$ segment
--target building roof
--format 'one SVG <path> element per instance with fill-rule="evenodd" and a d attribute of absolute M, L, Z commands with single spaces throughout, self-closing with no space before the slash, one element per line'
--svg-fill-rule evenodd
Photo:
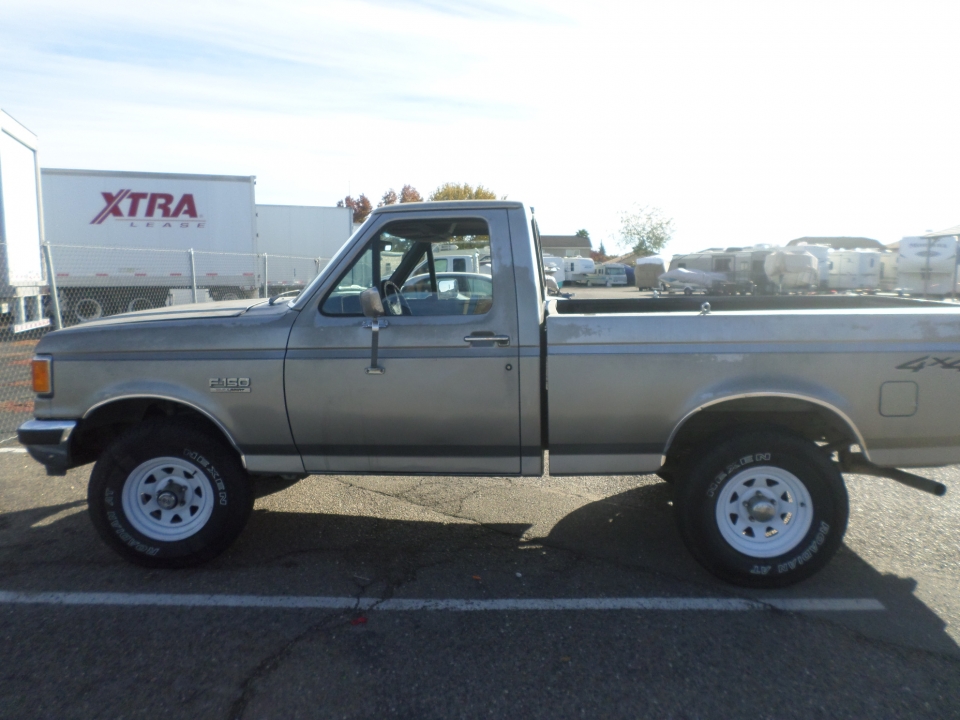
<path fill-rule="evenodd" d="M 575 235 L 571 236 L 549 235 L 541 235 L 541 245 L 544 249 L 551 248 L 574 248 L 593 249 L 589 238 Z"/>
<path fill-rule="evenodd" d="M 940 237 L 945 236 L 960 235 L 960 224 L 947 229 L 935 232 L 928 233 L 923 237 Z"/>
<path fill-rule="evenodd" d="M 803 237 L 791 241 L 786 245 L 793 246 L 801 244 L 820 245 L 826 245 L 839 250 L 864 249 L 873 249 L 884 250 L 884 245 L 879 241 L 874 239 L 862 237 Z"/>

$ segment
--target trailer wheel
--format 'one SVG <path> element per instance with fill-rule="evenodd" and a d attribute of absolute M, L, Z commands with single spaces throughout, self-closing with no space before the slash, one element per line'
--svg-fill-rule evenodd
<path fill-rule="evenodd" d="M 89 322 L 100 318 L 104 315 L 103 307 L 99 301 L 91 297 L 83 297 L 73 302 L 73 313 L 79 322 Z"/>
<path fill-rule="evenodd" d="M 692 295 L 693 293 L 693 289 L 689 287 L 685 287 L 683 291 L 685 295 Z"/>
<path fill-rule="evenodd" d="M 249 478 L 234 451 L 199 424 L 167 418 L 140 424 L 119 437 L 101 456 L 94 467 L 88 489 L 88 504 L 91 518 L 102 539 L 115 551 L 127 560 L 149 567 L 186 567 L 206 562 L 223 552 L 241 532 L 251 512 L 254 497 Z"/>
<path fill-rule="evenodd" d="M 231 289 L 225 289 L 217 292 L 211 292 L 211 297 L 216 301 L 231 301 L 240 299 L 242 296 L 239 290 Z"/>
<path fill-rule="evenodd" d="M 155 306 L 146 298 L 142 297 L 135 297 L 129 301 L 127 308 L 127 312 L 134 312 L 142 310 L 150 309 Z"/>
<path fill-rule="evenodd" d="M 679 486 L 675 509 L 680 533 L 688 549 L 705 568 L 722 579 L 740 586 L 770 588 L 786 586 L 807 578 L 826 565 L 841 544 L 849 515 L 848 498 L 840 471 L 815 444 L 784 432 L 754 431 L 719 443 L 708 451 Z"/>
<path fill-rule="evenodd" d="M 145 288 L 129 292 L 126 296 L 128 299 L 126 307 L 126 312 L 132 312 L 166 306 L 169 294 L 169 289 L 165 287 L 159 288 Z"/>

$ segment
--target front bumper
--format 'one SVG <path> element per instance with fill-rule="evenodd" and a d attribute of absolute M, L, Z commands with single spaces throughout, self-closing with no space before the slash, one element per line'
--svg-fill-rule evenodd
<path fill-rule="evenodd" d="M 48 475 L 63 475 L 72 465 L 70 446 L 70 437 L 77 425 L 77 421 L 61 420 L 30 420 L 21 425 L 16 432 L 20 443 L 25 446 L 31 456 L 46 467 Z"/>

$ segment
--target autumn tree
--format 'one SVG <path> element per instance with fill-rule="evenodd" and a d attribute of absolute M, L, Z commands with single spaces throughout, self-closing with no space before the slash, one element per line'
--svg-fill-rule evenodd
<path fill-rule="evenodd" d="M 422 202 L 423 199 L 419 192 L 411 185 L 405 184 L 400 192 L 399 203 L 418 202 Z"/>
<path fill-rule="evenodd" d="M 497 200 L 497 194 L 481 185 L 474 187 L 467 183 L 452 183 L 448 182 L 440 186 L 430 195 L 429 200 L 434 201 L 471 200 Z"/>
<path fill-rule="evenodd" d="M 671 239 L 674 228 L 672 218 L 666 217 L 660 208 L 647 206 L 637 206 L 634 210 L 621 213 L 621 238 L 623 242 L 632 248 L 634 252 L 641 256 L 653 255 L 659 253 Z"/>
<path fill-rule="evenodd" d="M 347 207 L 353 209 L 353 223 L 362 223 L 369 215 L 373 209 L 370 201 L 363 193 L 357 198 L 355 199 L 348 195 L 344 199 L 337 202 L 337 207 Z"/>
<path fill-rule="evenodd" d="M 390 187 L 383 195 L 377 207 L 383 207 L 389 205 L 397 204 L 398 200 L 397 193 Z"/>

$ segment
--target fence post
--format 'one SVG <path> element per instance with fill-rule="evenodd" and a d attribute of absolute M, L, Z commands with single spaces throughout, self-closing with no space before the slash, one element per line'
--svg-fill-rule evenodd
<path fill-rule="evenodd" d="M 191 269 L 192 289 L 192 297 L 193 303 L 197 303 L 198 299 L 197 282 L 195 264 L 195 255 L 194 250 L 192 247 L 189 251 Z"/>
<path fill-rule="evenodd" d="M 48 284 L 50 288 L 54 325 L 56 330 L 62 329 L 62 319 L 53 261 L 52 256 L 52 252 L 49 243 L 44 242 L 42 246 L 43 251 L 46 262 L 48 275 Z"/>
<path fill-rule="evenodd" d="M 264 297 L 270 297 L 269 290 L 268 262 L 268 254 L 264 252 Z"/>

